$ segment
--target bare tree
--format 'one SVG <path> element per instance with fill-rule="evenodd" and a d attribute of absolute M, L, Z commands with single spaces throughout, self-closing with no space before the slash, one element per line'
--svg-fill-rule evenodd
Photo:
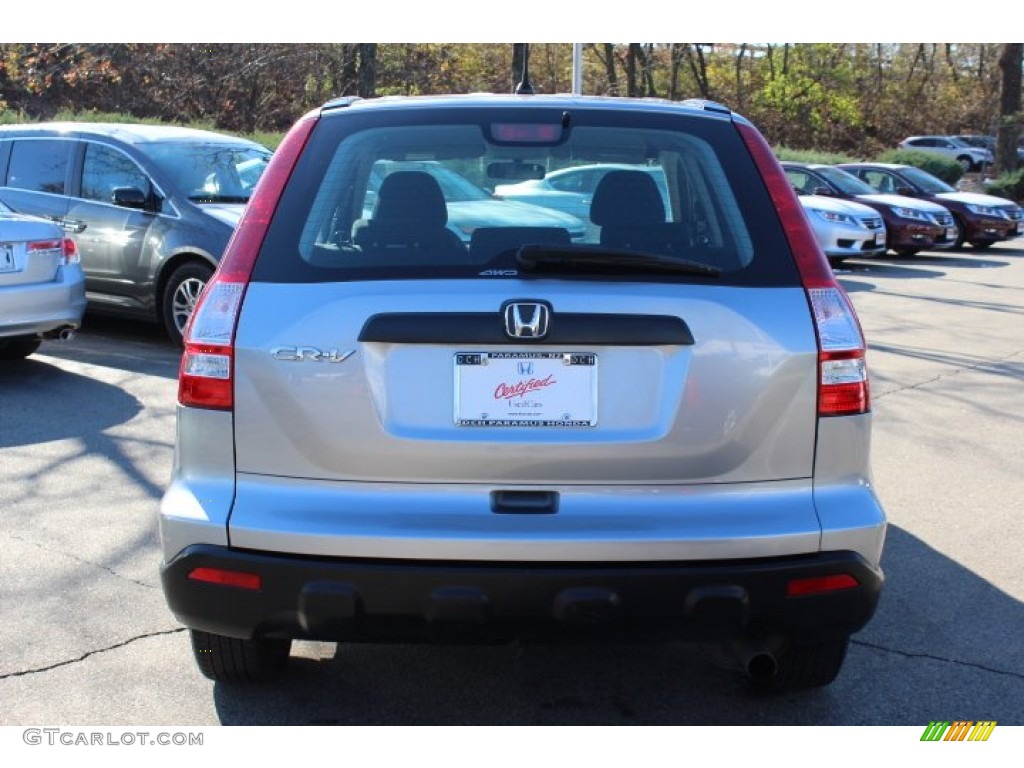
<path fill-rule="evenodd" d="M 1006 43 L 1003 47 L 999 62 L 1002 73 L 1002 81 L 1000 103 L 1000 120 L 997 137 L 996 168 L 1003 173 L 1015 169 L 1017 164 L 1016 149 L 1021 130 L 1022 116 L 1022 66 L 1024 66 L 1024 43 Z"/>

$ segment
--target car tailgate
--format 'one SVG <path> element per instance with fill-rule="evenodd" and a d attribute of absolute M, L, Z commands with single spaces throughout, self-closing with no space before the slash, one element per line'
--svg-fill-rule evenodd
<path fill-rule="evenodd" d="M 817 415 L 817 347 L 802 288 L 745 288 L 680 284 L 579 282 L 498 280 L 432 280 L 428 294 L 422 283 L 394 281 L 301 284 L 252 282 L 248 288 L 237 331 L 235 357 L 235 446 L 238 473 L 317 480 L 424 483 L 647 485 L 763 482 L 811 477 Z M 421 322 L 444 329 L 444 307 L 457 307 L 459 323 L 469 314 L 499 337 L 504 329 L 502 307 L 511 299 L 548 305 L 553 330 L 565 316 L 601 316 L 605 324 L 583 343 L 498 339 L 476 343 L 448 342 L 438 332 L 388 340 L 359 340 L 374 316 L 402 316 L 406 328 Z M 486 400 L 527 401 L 541 390 L 565 389 L 558 407 L 582 418 L 545 426 L 470 417 Z M 615 333 L 616 318 L 678 318 L 691 331 L 692 344 L 638 335 L 624 340 Z M 521 352 L 536 369 L 507 362 L 491 372 L 460 370 L 459 355 L 486 355 Z M 593 369 L 554 376 L 539 353 L 581 357 Z"/>

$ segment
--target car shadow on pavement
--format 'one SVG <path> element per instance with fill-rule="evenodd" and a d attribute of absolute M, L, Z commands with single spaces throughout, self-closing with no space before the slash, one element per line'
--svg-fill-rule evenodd
<path fill-rule="evenodd" d="M 0 441 L 0 449 L 72 438 L 77 438 L 89 443 L 92 438 L 112 426 L 124 423 L 136 417 L 143 410 L 140 401 L 119 387 L 62 369 L 37 357 L 5 363 L 0 369 Z"/>
<path fill-rule="evenodd" d="M 924 725 L 935 719 L 994 719 L 1004 724 L 1024 724 L 1024 645 L 1010 640 L 1024 635 L 1024 604 L 906 531 L 891 525 L 885 558 L 887 583 L 878 613 L 865 630 L 855 636 L 841 676 L 828 688 L 774 697 L 752 691 L 738 673 L 716 667 L 692 645 L 679 643 L 634 645 L 376 646 L 296 643 L 286 676 L 277 683 L 259 686 L 213 685 L 214 706 L 222 724 L 355 725 L 386 724 L 653 725 Z"/>
<path fill-rule="evenodd" d="M 899 279 L 903 278 L 922 279 L 940 278 L 947 276 L 946 272 L 916 267 L 906 267 L 885 262 L 863 262 L 851 263 L 847 262 L 834 270 L 835 277 L 847 293 L 877 290 L 877 284 L 866 280 Z"/>

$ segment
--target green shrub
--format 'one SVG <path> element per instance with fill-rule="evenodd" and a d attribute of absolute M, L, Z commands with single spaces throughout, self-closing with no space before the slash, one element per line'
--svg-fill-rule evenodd
<path fill-rule="evenodd" d="M 962 166 L 955 160 L 933 153 L 908 150 L 894 149 L 885 152 L 877 158 L 877 162 L 881 162 L 913 166 L 925 171 L 939 178 L 949 184 L 955 186 L 964 173 Z"/>
<path fill-rule="evenodd" d="M 1024 168 L 1018 168 L 1017 170 L 1002 174 L 986 187 L 986 192 L 999 197 L 1007 198 L 1019 203 L 1024 203 Z"/>
<path fill-rule="evenodd" d="M 843 154 L 812 150 L 799 150 L 786 147 L 777 147 L 772 149 L 779 160 L 812 164 L 820 164 L 833 165 L 841 163 L 859 162 L 863 159 Z"/>

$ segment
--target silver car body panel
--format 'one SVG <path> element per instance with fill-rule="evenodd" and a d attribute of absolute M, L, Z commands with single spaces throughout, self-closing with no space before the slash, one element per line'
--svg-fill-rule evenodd
<path fill-rule="evenodd" d="M 0 212 L 0 283 L 0 337 L 31 336 L 66 327 L 79 327 L 85 307 L 84 275 L 78 263 L 64 264 L 61 244 L 64 237 L 63 230 L 51 222 Z M 26 245 L 31 241 L 53 241 L 58 244 L 56 248 L 43 251 L 29 252 Z"/>
<path fill-rule="evenodd" d="M 232 414 L 228 412 L 187 408 L 178 405 L 174 460 L 171 480 L 160 504 L 160 536 L 165 555 L 172 555 L 195 543 L 227 545 L 227 523 L 235 497 L 235 470 Z"/>
<path fill-rule="evenodd" d="M 649 283 L 601 287 L 564 282 L 549 287 L 503 280 L 476 283 L 433 281 L 430 293 L 405 282 L 249 285 L 236 340 L 235 457 L 238 483 L 227 532 L 231 547 L 296 554 L 363 558 L 555 561 L 695 560 L 764 557 L 847 549 L 877 564 L 886 527 L 866 466 L 869 418 L 816 419 L 817 352 L 801 289 L 743 289 Z M 496 315 L 508 296 L 530 296 L 552 303 L 554 323 L 560 312 L 594 309 L 684 317 L 696 341 L 693 347 L 591 348 L 601 360 L 599 425 L 578 430 L 466 429 L 452 424 L 452 355 L 466 346 L 360 343 L 358 335 L 368 316 L 389 311 L 412 313 L 449 306 Z M 227 445 L 205 445 L 194 435 L 183 453 L 196 468 L 178 466 L 163 514 L 196 519 L 192 538 L 178 530 L 163 542 L 168 560 L 190 541 L 220 541 L 227 487 L 214 512 L 196 513 L 202 478 L 224 478 L 224 468 L 212 471 L 209 450 L 226 462 Z M 548 515 L 499 515 L 490 508 L 491 491 L 542 490 L 559 493 L 558 513 Z M 337 362 L 312 356 L 283 361 L 271 353 L 282 346 L 357 351 Z M 185 408 L 189 423 L 182 433 L 224 430 L 227 415 Z M 701 408 L 687 407 L 687 392 L 700 392 Z"/>
<path fill-rule="evenodd" d="M 802 288 L 750 289 L 654 283 L 610 284 L 552 281 L 483 280 L 476 282 L 435 280 L 429 287 L 404 281 L 307 284 L 250 284 L 236 335 L 235 394 L 237 467 L 239 472 L 311 479 L 382 482 L 555 483 L 678 484 L 751 482 L 806 478 L 812 476 L 818 353 Z M 550 302 L 553 326 L 562 312 L 679 316 L 689 325 L 696 343 L 692 346 L 555 348 L 544 344 L 514 345 L 510 349 L 592 353 L 598 355 L 598 426 L 590 428 L 461 427 L 454 424 L 454 354 L 489 350 L 478 345 L 359 343 L 358 336 L 367 319 L 378 313 L 430 313 L 447 306 L 500 318 L 501 303 L 517 296 Z M 271 352 L 283 345 L 358 351 L 342 363 L 281 360 Z"/>
<path fill-rule="evenodd" d="M 276 478 L 239 474 L 237 505 L 230 524 L 230 543 L 235 547 L 300 554 L 369 558 L 492 561 L 672 561 L 780 556 L 818 551 L 820 533 L 808 480 L 776 483 L 711 485 L 695 489 L 689 486 L 560 486 L 557 514 L 493 514 L 489 494 L 496 487 L 457 484 L 344 483 Z M 500 490 L 551 490 L 550 486 L 500 486 Z"/>

